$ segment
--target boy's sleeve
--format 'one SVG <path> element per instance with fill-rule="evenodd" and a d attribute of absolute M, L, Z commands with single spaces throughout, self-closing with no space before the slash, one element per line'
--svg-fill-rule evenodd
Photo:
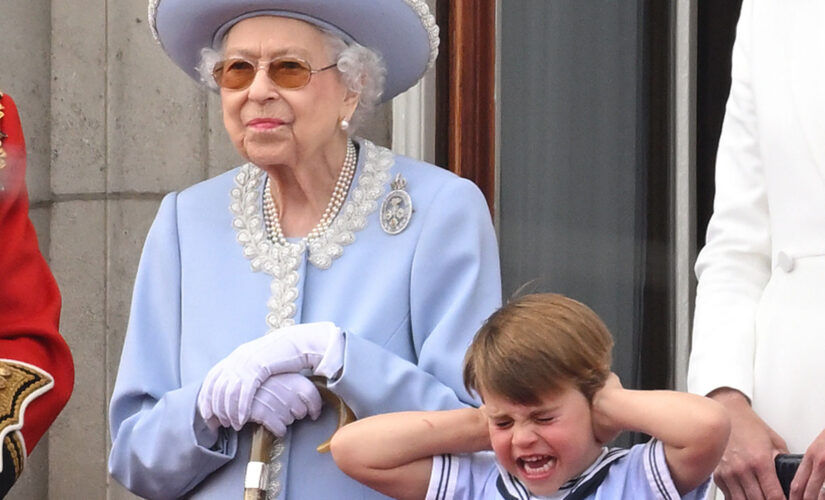
<path fill-rule="evenodd" d="M 658 439 L 653 439 L 646 443 L 634 446 L 628 456 L 628 465 L 626 483 L 623 492 L 644 491 L 649 491 L 653 494 L 649 497 L 658 500 L 673 500 L 677 499 L 696 500 L 704 499 L 710 482 L 709 476 L 700 486 L 683 496 L 680 495 L 674 483 L 666 461 L 663 444 Z"/>
<path fill-rule="evenodd" d="M 433 462 L 426 500 L 481 500 L 487 498 L 494 498 L 495 484 L 498 470 L 493 452 L 481 452 L 472 454 L 452 455 L 446 454 L 433 457 Z"/>

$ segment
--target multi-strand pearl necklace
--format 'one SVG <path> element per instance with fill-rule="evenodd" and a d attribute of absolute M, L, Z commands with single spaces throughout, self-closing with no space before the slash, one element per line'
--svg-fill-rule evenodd
<path fill-rule="evenodd" d="M 321 218 L 315 226 L 301 241 L 305 243 L 321 236 L 334 220 L 345 200 L 357 166 L 357 154 L 352 140 L 348 140 L 346 156 L 328 204 Z M 263 192 L 263 212 L 265 225 L 269 239 L 281 245 L 286 245 L 287 240 L 283 233 L 276 206 L 272 197 L 269 176 L 266 176 L 265 185 Z"/>

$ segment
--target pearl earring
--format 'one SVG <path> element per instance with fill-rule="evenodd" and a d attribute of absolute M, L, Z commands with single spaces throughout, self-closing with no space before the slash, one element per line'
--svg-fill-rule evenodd
<path fill-rule="evenodd" d="M 348 129 L 350 125 L 349 121 L 345 119 L 341 119 L 340 124 L 340 126 L 339 124 L 341 130 L 346 130 Z"/>

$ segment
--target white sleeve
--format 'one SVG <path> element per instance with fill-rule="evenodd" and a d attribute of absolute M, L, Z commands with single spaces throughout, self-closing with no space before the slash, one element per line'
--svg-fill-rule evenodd
<path fill-rule="evenodd" d="M 461 459 L 460 456 L 445 454 L 438 456 L 434 456 L 433 461 L 429 486 L 427 491 L 426 500 L 441 500 L 454 498 L 456 484 L 458 480 L 458 473 Z"/>
<path fill-rule="evenodd" d="M 705 497 L 710 481 L 710 477 L 692 491 L 681 497 L 674 482 L 666 460 L 663 443 L 655 438 L 646 443 L 637 445 L 632 448 L 625 461 L 625 478 L 622 485 L 622 498 L 630 498 L 629 494 L 634 493 L 633 498 L 649 498 L 655 500 L 700 500 Z M 616 498 L 619 498 L 619 494 L 615 492 Z M 604 490 L 609 495 L 610 491 Z M 643 496 L 642 492 L 647 492 Z"/>
<path fill-rule="evenodd" d="M 704 395 L 720 387 L 733 387 L 749 397 L 753 395 L 753 360 L 755 345 L 754 320 L 758 303 L 771 272 L 771 242 L 766 179 L 758 141 L 756 100 L 753 92 L 751 70 L 751 22 L 753 2 L 746 0 L 742 5 L 733 52 L 731 76 L 732 81 L 716 162 L 716 192 L 713 204 L 713 215 L 708 226 L 707 242 L 696 260 L 696 275 L 698 280 L 693 330 L 693 343 L 688 370 L 688 391 Z"/>
<path fill-rule="evenodd" d="M 751 70 L 751 22 L 753 2 L 747 0 L 743 3 L 732 59 L 732 83 L 717 154 L 715 186 L 714 211 L 707 230 L 707 242 L 697 258 L 695 269 L 698 280 L 693 332 L 693 343 L 688 372 L 688 391 L 704 395 L 720 387 L 731 387 L 751 398 L 753 390 L 753 361 L 755 346 L 754 320 L 758 303 L 771 272 L 771 239 L 765 174 L 758 141 L 756 100 L 753 92 Z"/>
<path fill-rule="evenodd" d="M 426 500 L 481 500 L 485 498 L 494 498 L 495 482 L 498 472 L 494 454 L 490 452 L 480 452 L 471 454 L 453 455 L 447 454 L 433 457 L 433 462 Z"/>

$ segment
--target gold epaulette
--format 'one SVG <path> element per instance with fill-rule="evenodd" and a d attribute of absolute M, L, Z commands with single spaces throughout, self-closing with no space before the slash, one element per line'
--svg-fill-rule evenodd
<path fill-rule="evenodd" d="M 10 458 L 9 463 L 0 459 L 0 465 L 2 465 L 2 472 L 8 474 L 5 467 L 12 467 L 11 473 L 15 481 L 21 474 L 25 463 L 26 453 L 25 448 L 20 433 L 16 431 L 9 434 L 3 439 L 2 446 L 5 458 Z"/>
<path fill-rule="evenodd" d="M 29 403 L 53 387 L 53 379 L 50 374 L 30 364 L 8 359 L 0 359 L 0 439 L 4 449 L 11 457 L 11 465 L 14 469 L 16 478 L 22 470 L 26 455 L 25 443 L 19 431 L 24 426 L 24 412 Z M 5 468 L 10 464 L 0 462 L 0 469 L 5 472 Z"/>

